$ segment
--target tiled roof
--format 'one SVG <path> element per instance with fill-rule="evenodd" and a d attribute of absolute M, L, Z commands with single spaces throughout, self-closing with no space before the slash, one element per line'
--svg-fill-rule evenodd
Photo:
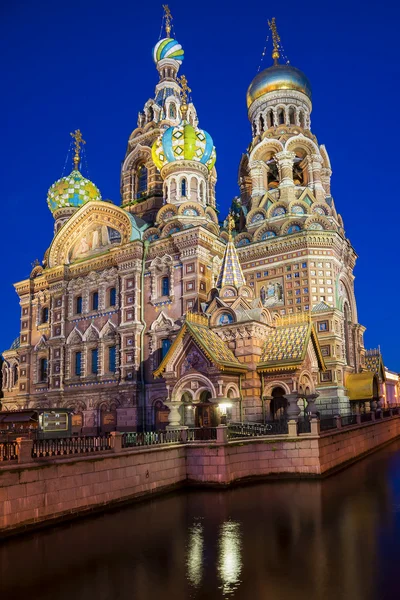
<path fill-rule="evenodd" d="M 194 341 L 207 358 L 216 366 L 222 370 L 230 370 L 236 372 L 244 372 L 248 370 L 247 366 L 239 361 L 232 352 L 216 333 L 205 324 L 201 322 L 194 322 L 193 316 L 191 321 L 188 317 L 167 353 L 158 368 L 153 372 L 155 377 L 161 376 L 167 365 L 170 359 L 174 354 L 176 347 L 186 334 L 189 334 Z"/>
<path fill-rule="evenodd" d="M 375 350 L 367 350 L 365 356 L 365 366 L 367 370 L 372 372 L 376 374 L 379 378 L 385 379 L 385 373 L 384 369 L 382 356 L 379 350 L 373 349 Z"/>
<path fill-rule="evenodd" d="M 320 302 L 313 306 L 312 311 L 313 312 L 320 312 L 325 311 L 332 310 L 333 307 L 328 305 L 328 304 L 323 301 Z"/>
<path fill-rule="evenodd" d="M 306 354 L 308 343 L 311 338 L 321 369 L 325 368 L 318 341 L 311 323 L 305 322 L 303 323 L 296 323 L 279 326 L 272 331 L 265 343 L 258 367 L 259 370 L 269 369 L 275 367 L 282 367 L 286 365 L 295 366 L 301 363 L 304 359 Z"/>
<path fill-rule="evenodd" d="M 245 284 L 245 280 L 239 260 L 236 252 L 236 248 L 231 240 L 227 244 L 217 282 L 216 287 L 220 289 L 227 285 L 231 285 L 237 288 Z"/>

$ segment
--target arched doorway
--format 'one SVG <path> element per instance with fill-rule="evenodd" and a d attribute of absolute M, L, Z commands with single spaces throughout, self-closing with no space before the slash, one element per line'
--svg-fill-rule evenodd
<path fill-rule="evenodd" d="M 278 420 L 286 417 L 287 400 L 285 397 L 285 390 L 281 387 L 275 387 L 272 391 L 272 398 L 270 404 L 270 412 L 272 420 Z"/>
<path fill-rule="evenodd" d="M 168 408 L 161 400 L 157 400 L 154 404 L 154 422 L 156 431 L 165 429 L 168 423 L 168 416 L 169 412 L 170 412 Z"/>
<path fill-rule="evenodd" d="M 195 427 L 216 427 L 218 423 L 216 408 L 214 404 L 210 401 L 212 396 L 210 390 L 203 390 L 200 395 L 200 400 L 197 404 L 195 410 Z"/>

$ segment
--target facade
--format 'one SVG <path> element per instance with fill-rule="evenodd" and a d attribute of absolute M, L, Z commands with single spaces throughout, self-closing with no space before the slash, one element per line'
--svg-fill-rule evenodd
<path fill-rule="evenodd" d="M 327 151 L 311 130 L 311 86 L 305 75 L 293 66 L 279 64 L 279 44 L 273 20 L 274 64 L 257 75 L 246 92 L 251 135 L 248 152 L 242 156 L 239 169 L 240 196 L 234 200 L 228 218 L 219 224 L 215 195 L 216 153 L 211 135 L 201 128 L 185 75 L 178 76 L 184 56 L 182 47 L 171 36 L 169 12 L 165 18 L 166 36 L 156 44 L 153 54 L 159 77 L 153 98 L 148 100 L 129 139 L 121 174 L 121 206 L 102 200 L 99 189 L 79 171 L 82 135 L 75 131 L 74 170 L 50 187 L 47 199 L 55 221 L 53 238 L 41 264 L 36 265 L 27 279 L 15 284 L 21 307 L 21 333 L 3 356 L 3 410 L 62 407 L 73 409 L 72 431 L 86 433 L 156 427 L 206 426 L 228 421 L 260 421 L 288 416 L 296 419 L 303 409 L 312 414 L 346 414 L 354 410 L 369 410 L 374 402 L 384 403 L 385 394 L 379 373 L 369 367 L 363 341 L 364 327 L 358 323 L 353 271 L 357 256 L 346 234 L 330 191 L 331 166 Z M 397 374 L 392 374 L 394 387 L 398 386 Z"/>

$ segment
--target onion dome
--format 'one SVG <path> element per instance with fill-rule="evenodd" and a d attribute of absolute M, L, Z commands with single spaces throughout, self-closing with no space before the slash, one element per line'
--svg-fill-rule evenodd
<path fill-rule="evenodd" d="M 188 160 L 196 161 L 202 163 L 211 171 L 216 161 L 216 151 L 211 136 L 205 131 L 192 125 L 186 121 L 182 121 L 178 126 L 171 126 L 155 141 L 152 147 L 152 157 L 155 164 L 160 169 L 167 164 L 175 161 Z"/>
<path fill-rule="evenodd" d="M 254 78 L 249 87 L 247 93 L 247 107 L 249 108 L 253 102 L 262 96 L 270 92 L 280 90 L 292 90 L 304 93 L 311 99 L 311 85 L 308 79 L 302 71 L 290 65 L 276 64 L 262 71 Z"/>
<path fill-rule="evenodd" d="M 78 208 L 91 200 L 101 200 L 101 195 L 99 190 L 93 182 L 83 177 L 79 170 L 74 169 L 69 175 L 60 179 L 53 184 L 50 188 L 47 195 L 47 202 L 52 213 L 60 209 L 70 207 Z"/>
<path fill-rule="evenodd" d="M 171 59 L 176 60 L 180 65 L 184 58 L 184 52 L 181 45 L 175 40 L 172 38 L 168 37 L 160 40 L 156 45 L 153 50 L 153 58 L 156 64 L 163 59 Z"/>

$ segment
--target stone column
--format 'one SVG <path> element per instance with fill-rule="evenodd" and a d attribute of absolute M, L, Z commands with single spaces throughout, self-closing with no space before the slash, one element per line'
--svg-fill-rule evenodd
<path fill-rule="evenodd" d="M 264 176 L 264 172 L 268 173 L 268 166 L 264 162 L 260 161 L 256 161 L 251 164 L 250 171 L 251 178 L 252 184 L 252 197 L 256 197 L 263 196 L 267 190 L 265 185 Z"/>
<path fill-rule="evenodd" d="M 305 398 L 307 402 L 307 412 L 311 419 L 312 418 L 317 418 L 317 408 L 315 403 L 320 394 L 316 393 L 314 394 L 305 395 Z"/>
<path fill-rule="evenodd" d="M 18 445 L 18 464 L 32 462 L 33 440 L 24 437 L 15 438 Z"/>
<path fill-rule="evenodd" d="M 293 164 L 295 156 L 295 153 L 287 151 L 283 151 L 276 154 L 275 156 L 277 160 L 280 173 L 280 181 L 279 188 L 281 188 L 294 185 L 293 180 Z"/>
<path fill-rule="evenodd" d="M 312 154 L 311 157 L 312 163 L 313 183 L 314 193 L 318 201 L 323 201 L 325 198 L 325 192 L 322 183 L 322 164 L 323 162 L 321 156 L 317 154 Z"/>
<path fill-rule="evenodd" d="M 228 442 L 228 427 L 225 425 L 219 425 L 217 428 L 217 443 L 219 443 L 224 444 Z"/>
<path fill-rule="evenodd" d="M 300 396 L 297 392 L 295 392 L 290 394 L 286 394 L 284 397 L 287 399 L 288 403 L 287 411 L 287 416 L 289 419 L 297 421 L 301 412 L 301 410 L 298 405 L 297 403 Z"/>
<path fill-rule="evenodd" d="M 112 441 L 112 446 L 113 452 L 117 453 L 121 451 L 122 449 L 122 441 L 123 433 L 114 431 L 110 433 Z"/>

